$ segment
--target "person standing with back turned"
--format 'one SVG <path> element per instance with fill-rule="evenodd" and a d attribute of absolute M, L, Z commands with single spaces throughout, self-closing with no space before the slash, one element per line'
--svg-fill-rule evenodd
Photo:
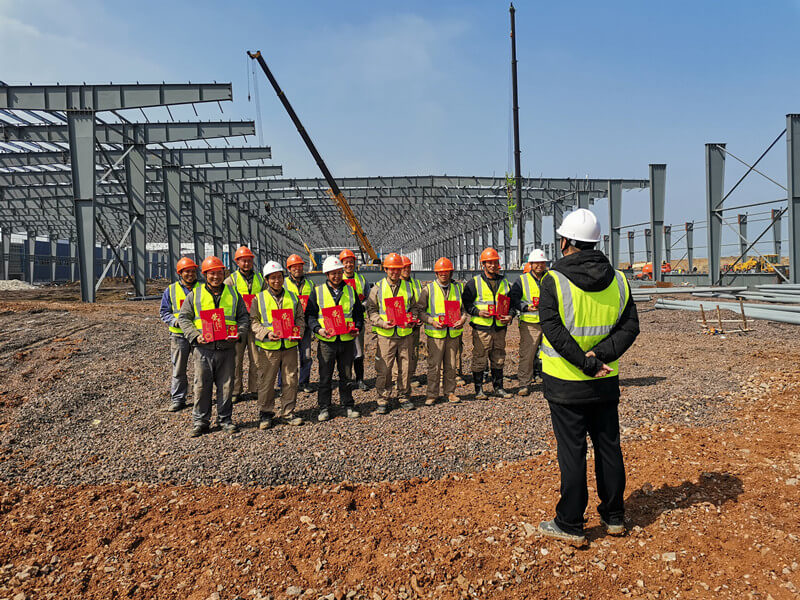
<path fill-rule="evenodd" d="M 539 312 L 543 336 L 541 347 L 544 395 L 549 404 L 561 474 L 560 499 L 556 507 L 556 518 L 538 525 L 541 534 L 579 545 L 585 543 L 584 515 L 588 500 L 586 473 L 587 433 L 592 440 L 595 456 L 595 470 L 601 522 L 609 535 L 624 535 L 624 507 L 625 473 L 620 443 L 618 408 L 620 393 L 618 373 L 618 359 L 633 343 L 639 332 L 638 316 L 625 276 L 614 268 L 596 245 L 601 238 L 599 225 L 592 211 L 580 208 L 566 216 L 557 231 L 563 256 L 541 280 Z"/>

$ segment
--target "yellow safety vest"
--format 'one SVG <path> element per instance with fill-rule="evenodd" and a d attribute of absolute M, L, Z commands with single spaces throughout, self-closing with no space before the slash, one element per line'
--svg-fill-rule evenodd
<path fill-rule="evenodd" d="M 291 309 L 294 316 L 295 308 L 300 301 L 293 292 L 284 289 L 281 306 L 279 307 L 274 297 L 271 292 L 266 290 L 259 293 L 255 299 L 259 304 L 260 320 L 263 326 L 271 332 L 273 331 L 272 316 L 272 310 L 285 309 Z M 298 345 L 297 341 L 286 339 L 274 341 L 266 337 L 263 341 L 255 339 L 255 344 L 260 347 L 266 350 L 277 350 L 281 349 L 281 343 L 285 344 L 285 348 L 292 348 Z"/>
<path fill-rule="evenodd" d="M 520 281 L 523 293 L 523 299 L 527 304 L 532 306 L 534 298 L 538 299 L 540 295 L 540 290 L 539 283 L 533 275 L 528 273 L 520 275 Z M 530 312 L 526 311 L 520 312 L 518 320 L 529 323 L 539 323 L 540 319 L 538 310 Z"/>
<path fill-rule="evenodd" d="M 488 310 L 489 306 L 496 305 L 496 295 L 488 285 L 483 280 L 482 275 L 478 275 L 473 278 L 476 290 L 476 298 L 474 306 L 480 310 Z M 472 316 L 469 322 L 473 325 L 488 326 L 496 325 L 502 327 L 508 326 L 502 323 L 495 317 L 486 317 Z M 504 276 L 498 285 L 497 294 L 509 295 L 510 286 Z"/>
<path fill-rule="evenodd" d="M 322 329 L 326 329 L 325 322 L 322 309 L 336 306 L 338 302 L 335 302 L 327 284 L 323 283 L 316 288 L 317 303 L 319 308 L 319 322 Z M 346 322 L 353 322 L 353 312 L 356 301 L 356 293 L 351 286 L 345 284 L 339 299 L 339 304 L 343 307 L 344 317 Z M 338 336 L 341 341 L 350 341 L 355 339 L 355 334 L 350 333 Z M 315 333 L 316 337 L 320 340 L 327 342 L 331 342 L 335 341 L 336 337 L 323 337 L 319 333 Z"/>
<path fill-rule="evenodd" d="M 562 322 L 583 351 L 588 351 L 608 335 L 619 321 L 630 296 L 630 292 L 627 280 L 620 271 L 616 271 L 615 279 L 606 289 L 596 292 L 587 292 L 575 285 L 564 275 L 557 271 L 549 271 L 546 275 L 553 278 Z M 544 335 L 540 347 L 543 373 L 559 379 L 573 381 L 581 381 L 594 379 L 560 355 Z M 605 377 L 618 376 L 618 360 L 608 364 L 614 371 Z"/>
<path fill-rule="evenodd" d="M 422 286 L 420 281 L 412 277 L 406 282 L 410 284 L 414 295 L 414 299 L 415 303 L 421 296 Z"/>
<path fill-rule="evenodd" d="M 184 301 L 187 295 L 181 282 L 175 282 L 169 286 L 169 296 L 171 305 L 172 313 L 175 319 L 178 319 L 182 301 Z M 173 333 L 181 334 L 182 332 L 181 328 L 177 326 L 169 326 L 169 331 Z M 201 283 L 196 281 L 191 291 L 195 291 Z"/>
<path fill-rule="evenodd" d="M 298 297 L 302 295 L 310 297 L 313 293 L 315 288 L 314 284 L 307 278 L 304 278 L 302 284 L 299 289 L 297 285 L 289 276 L 284 281 L 284 288 L 290 291 Z"/>
<path fill-rule="evenodd" d="M 452 282 L 449 286 L 448 293 L 446 298 L 440 285 L 436 282 L 430 282 L 428 286 L 429 298 L 428 296 L 427 312 L 432 318 L 437 319 L 445 315 L 445 300 L 456 301 L 461 305 L 461 292 L 458 286 Z M 462 335 L 464 328 L 446 327 L 438 329 L 426 323 L 424 330 L 427 336 L 442 339 L 448 336 L 454 338 Z"/>
<path fill-rule="evenodd" d="M 255 295 L 261 292 L 265 289 L 264 280 L 263 276 L 259 272 L 254 272 L 254 276 L 250 288 L 246 279 L 238 270 L 231 274 L 231 278 L 237 291 L 242 295 L 247 294 L 251 294 Z"/>
<path fill-rule="evenodd" d="M 344 278 L 347 279 L 353 279 L 355 283 L 356 290 L 355 290 L 359 298 L 364 298 L 365 294 L 364 290 L 366 289 L 366 280 L 361 274 L 354 270 L 353 278 L 348 278 L 345 273 Z"/>
<path fill-rule="evenodd" d="M 384 278 L 379 283 L 376 301 L 378 306 L 380 319 L 388 322 L 386 309 L 383 299 L 393 297 L 390 285 L 388 279 Z M 386 329 L 381 327 L 373 326 L 373 331 L 384 337 L 390 337 L 396 334 L 401 337 L 409 336 L 413 333 L 412 327 L 395 327 Z M 404 297 L 405 306 L 407 312 L 411 307 L 411 302 L 413 299 L 413 290 L 410 283 L 401 279 L 398 291 L 399 296 Z"/>
<path fill-rule="evenodd" d="M 216 308 L 222 308 L 224 312 L 226 326 L 237 325 L 236 316 L 239 295 L 235 289 L 229 285 L 224 285 L 218 307 L 214 304 L 214 298 L 208 290 L 207 284 L 201 286 L 198 294 L 196 289 L 193 297 L 195 313 L 194 325 L 202 334 L 202 321 L 199 314 L 203 310 L 212 310 Z"/>

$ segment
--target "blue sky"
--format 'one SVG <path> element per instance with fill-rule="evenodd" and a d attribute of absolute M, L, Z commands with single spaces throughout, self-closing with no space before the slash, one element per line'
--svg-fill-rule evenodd
<path fill-rule="evenodd" d="M 0 0 L 0 79 L 10 82 L 232 81 L 235 103 L 224 107 L 224 118 L 256 117 L 255 102 L 248 102 L 245 49 L 261 49 L 335 175 L 471 174 L 502 175 L 509 167 L 509 107 L 510 99 L 508 3 L 487 1 L 395 2 L 213 2 L 207 1 L 119 2 L 83 0 Z M 727 142 L 729 151 L 753 161 L 785 126 L 785 113 L 800 112 L 800 84 L 795 63 L 800 4 L 796 1 L 560 2 L 517 2 L 523 173 L 534 176 L 647 178 L 647 163 L 667 162 L 667 223 L 704 218 L 704 142 Z M 263 137 L 287 176 L 317 176 L 316 167 L 272 91 L 261 76 L 259 82 Z M 756 176 L 731 197 L 732 205 L 785 197 L 782 189 Z M 648 197 L 645 192 L 626 194 L 623 222 L 644 221 Z M 784 184 L 786 144 L 781 142 L 762 163 L 765 172 Z M 726 189 L 744 169 L 728 159 Z M 172 110 L 176 118 L 195 118 L 190 107 Z M 217 107 L 205 107 L 201 117 L 219 118 Z"/>

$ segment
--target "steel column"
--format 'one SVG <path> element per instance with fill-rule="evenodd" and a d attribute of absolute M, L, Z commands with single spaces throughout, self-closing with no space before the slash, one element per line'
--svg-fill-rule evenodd
<path fill-rule="evenodd" d="M 95 258 L 94 254 L 95 242 L 95 121 L 93 111 L 67 111 L 67 119 L 70 143 L 70 155 L 72 175 L 72 184 L 77 241 L 80 278 L 81 298 L 83 302 L 95 302 Z"/>
<path fill-rule="evenodd" d="M 223 226 L 225 218 L 224 198 L 221 193 L 216 192 L 212 192 L 211 197 L 211 208 L 212 226 L 213 248 L 214 255 L 221 259 L 223 256 Z"/>
<path fill-rule="evenodd" d="M 787 182 L 789 250 L 790 283 L 800 284 L 800 114 L 787 114 L 787 169 L 788 173 Z"/>
<path fill-rule="evenodd" d="M 705 144 L 706 170 L 706 185 L 708 240 L 707 248 L 708 256 L 709 283 L 713 285 L 720 275 L 721 237 L 722 217 L 722 201 L 724 194 L 724 190 L 725 144 Z"/>
<path fill-rule="evenodd" d="M 577 208 L 583 208 L 589 210 L 589 191 L 579 191 L 577 194 Z"/>
<path fill-rule="evenodd" d="M 651 242 L 652 246 L 653 276 L 653 281 L 662 281 L 663 277 L 661 272 L 664 217 L 666 164 L 649 164 L 650 222 L 652 234 Z"/>
<path fill-rule="evenodd" d="M 50 253 L 51 257 L 50 268 L 50 282 L 53 283 L 56 281 L 57 251 L 58 249 L 58 239 L 52 235 L 50 238 Z"/>
<path fill-rule="evenodd" d="M 738 224 L 739 242 L 740 248 L 739 252 L 742 257 L 741 261 L 747 261 L 747 250 L 748 244 L 747 239 L 747 214 L 738 214 Z"/>
<path fill-rule="evenodd" d="M 35 271 L 36 241 L 36 236 L 35 232 L 31 231 L 27 235 L 26 243 L 27 253 L 28 275 L 28 283 L 32 284 L 34 283 Z"/>
<path fill-rule="evenodd" d="M 232 271 L 236 269 L 236 265 L 234 259 L 235 252 L 238 247 L 237 243 L 236 243 L 239 238 L 238 231 L 238 212 L 235 204 L 228 202 L 226 205 L 226 218 L 225 222 L 226 226 L 226 240 L 228 244 L 229 252 L 229 267 Z"/>
<path fill-rule="evenodd" d="M 542 248 L 542 220 L 543 216 L 542 201 L 541 199 L 535 199 L 532 211 L 532 228 L 534 248 Z M 519 261 L 525 260 L 524 256 Z M 522 253 L 524 254 L 524 248 Z"/>
<path fill-rule="evenodd" d="M 694 265 L 693 264 L 693 253 L 694 249 L 693 238 L 693 222 L 686 222 L 685 225 L 686 242 L 687 250 L 687 268 L 688 272 L 693 272 Z"/>
<path fill-rule="evenodd" d="M 504 221 L 502 225 L 503 253 L 504 260 L 503 261 L 503 265 L 505 269 L 510 268 L 511 264 L 511 236 L 509 230 L 508 223 Z"/>
<path fill-rule="evenodd" d="M 671 264 L 671 250 L 672 246 L 671 233 L 671 226 L 667 225 L 663 227 L 664 235 L 664 250 L 665 258 L 666 262 Z"/>
<path fill-rule="evenodd" d="M 609 252 L 609 244 L 610 236 L 608 235 L 603 235 L 604 252 L 608 258 Z"/>
<path fill-rule="evenodd" d="M 557 230 L 561 225 L 563 218 L 563 204 L 559 201 L 555 201 L 552 206 L 553 216 L 553 231 L 554 253 L 557 257 L 560 246 L 559 237 Z"/>
<path fill-rule="evenodd" d="M 141 297 L 146 295 L 146 193 L 145 160 L 145 146 L 141 144 L 134 144 L 124 161 L 128 201 L 129 218 L 132 224 L 130 237 L 133 259 L 134 294 Z"/>
<path fill-rule="evenodd" d="M 193 241 L 195 258 L 195 262 L 199 265 L 205 254 L 204 244 L 205 240 L 206 194 L 206 188 L 201 184 L 194 182 L 190 185 L 192 220 Z"/>
<path fill-rule="evenodd" d="M 613 180 L 608 182 L 609 218 L 609 234 L 610 240 L 609 259 L 615 269 L 619 266 L 620 243 L 621 208 L 622 192 L 622 182 L 618 180 Z"/>
<path fill-rule="evenodd" d="M 2 230 L 2 243 L 3 265 L 3 279 L 8 280 L 10 279 L 10 251 L 11 233 L 9 229 L 4 227 Z"/>
<path fill-rule="evenodd" d="M 77 250 L 77 245 L 74 240 L 70 240 L 69 243 L 70 269 L 70 281 L 72 282 L 76 281 L 76 272 L 77 262 L 76 258 Z"/>
<path fill-rule="evenodd" d="M 629 256 L 630 268 L 632 268 L 635 261 L 635 232 L 632 230 L 628 230 L 628 244 Z"/>
<path fill-rule="evenodd" d="M 645 242 L 646 258 L 646 262 L 653 264 L 653 233 L 652 229 L 646 228 L 644 231 Z M 655 265 L 653 270 L 655 271 Z"/>
<path fill-rule="evenodd" d="M 181 230 L 181 178 L 180 167 L 171 165 L 165 165 L 162 170 L 164 182 L 164 192 L 168 248 L 171 279 L 176 282 L 178 278 L 174 268 L 180 258 L 181 250 L 181 240 L 180 236 Z"/>
<path fill-rule="evenodd" d="M 780 263 L 781 253 L 782 250 L 781 245 L 781 213 L 781 209 L 772 209 L 771 214 L 773 225 L 773 236 L 774 252 L 778 257 L 778 263 Z"/>

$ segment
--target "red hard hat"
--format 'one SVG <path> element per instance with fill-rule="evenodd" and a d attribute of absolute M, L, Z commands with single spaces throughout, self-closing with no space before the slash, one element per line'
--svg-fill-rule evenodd
<path fill-rule="evenodd" d="M 344 249 L 339 255 L 339 260 L 342 261 L 347 258 L 351 258 L 355 259 L 356 257 L 353 251 L 349 249 Z"/>
<path fill-rule="evenodd" d="M 224 264 L 219 258 L 215 256 L 211 256 L 203 260 L 201 268 L 202 273 L 205 273 L 209 271 L 219 270 L 224 269 Z"/>
<path fill-rule="evenodd" d="M 436 262 L 434 266 L 434 272 L 438 272 L 453 271 L 454 269 L 452 262 L 446 257 L 440 257 Z"/>
<path fill-rule="evenodd" d="M 235 253 L 234 260 L 237 260 L 244 257 L 251 258 L 255 257 L 249 248 L 245 246 L 240 246 Z"/>
<path fill-rule="evenodd" d="M 197 269 L 198 267 L 196 263 L 192 259 L 188 257 L 183 257 L 176 263 L 176 271 L 179 275 L 182 270 L 189 269 Z"/>
<path fill-rule="evenodd" d="M 403 267 L 409 266 L 413 265 L 411 260 L 408 256 L 402 255 L 401 257 L 403 265 Z"/>
<path fill-rule="evenodd" d="M 485 249 L 484 249 L 480 256 L 480 262 L 482 263 L 486 261 L 498 260 L 499 262 L 500 258 L 499 253 L 494 248 L 490 247 Z"/>
<path fill-rule="evenodd" d="M 383 262 L 383 268 L 402 268 L 404 265 L 402 258 L 398 253 L 393 252 L 388 254 L 385 258 Z"/>
<path fill-rule="evenodd" d="M 287 269 L 292 266 L 300 264 L 304 265 L 305 261 L 297 254 L 293 254 L 288 257 L 286 264 Z"/>

